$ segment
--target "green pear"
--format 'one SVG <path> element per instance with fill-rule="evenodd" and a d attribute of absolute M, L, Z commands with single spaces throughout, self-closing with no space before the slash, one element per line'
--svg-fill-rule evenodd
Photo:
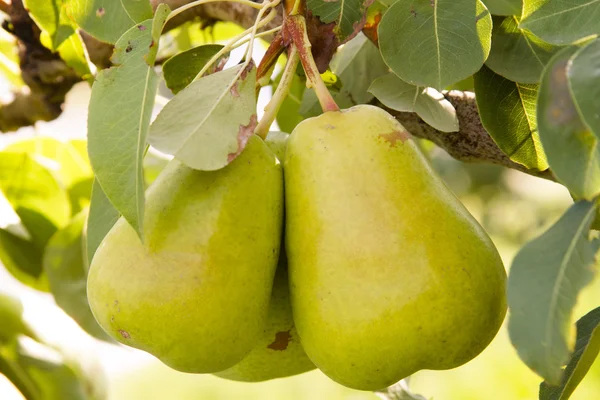
<path fill-rule="evenodd" d="M 317 367 L 334 380 L 351 388 L 369 390 L 384 388 L 422 369 L 447 369 L 456 367 L 474 358 L 488 345 L 498 331 L 506 312 L 505 286 L 506 276 L 502 261 L 487 234 L 434 172 L 406 130 L 388 113 L 376 107 L 363 105 L 337 112 L 331 112 L 300 122 L 289 138 L 284 165 L 286 206 L 286 247 L 289 260 L 290 288 L 294 320 L 305 351 Z"/>
<path fill-rule="evenodd" d="M 229 369 L 215 374 L 220 377 L 237 381 L 256 382 L 299 374 L 314 369 L 314 365 L 306 355 L 302 347 L 297 333 L 294 324 L 289 296 L 287 262 L 284 251 L 282 251 L 272 290 L 267 321 L 262 336 L 257 345 L 248 356 L 239 363 Z"/>
<path fill-rule="evenodd" d="M 217 171 L 201 171 L 193 170 L 174 160 L 165 169 L 147 191 L 142 243 L 131 226 L 122 217 L 103 240 L 92 260 L 88 280 L 88 297 L 94 316 L 107 333 L 122 343 L 147 351 L 171 367 L 184 372 L 207 373 L 222 371 L 241 361 L 256 345 L 263 334 L 279 252 L 282 224 L 283 200 L 283 181 L 281 165 L 272 152 L 258 136 L 252 136 L 245 149 L 231 164 Z"/>

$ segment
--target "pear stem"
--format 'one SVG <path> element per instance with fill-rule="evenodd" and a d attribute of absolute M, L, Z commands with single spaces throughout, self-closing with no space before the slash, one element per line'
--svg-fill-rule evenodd
<path fill-rule="evenodd" d="M 307 35 L 306 22 L 304 17 L 300 15 L 290 15 L 286 20 L 284 24 L 283 33 L 291 37 L 293 44 L 297 49 L 307 78 L 307 87 L 315 90 L 317 97 L 324 112 L 331 111 L 339 111 L 339 108 L 325 84 L 319 72 L 311 52 L 311 44 Z"/>
<path fill-rule="evenodd" d="M 266 138 L 268 131 L 276 116 L 283 102 L 288 95 L 290 91 L 299 61 L 299 55 L 295 46 L 292 46 L 287 62 L 280 81 L 277 87 L 265 109 L 265 113 L 255 129 L 254 133 L 264 139 Z"/>

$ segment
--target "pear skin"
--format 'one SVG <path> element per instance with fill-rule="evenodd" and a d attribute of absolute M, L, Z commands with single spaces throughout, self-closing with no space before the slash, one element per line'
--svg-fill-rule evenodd
<path fill-rule="evenodd" d="M 505 283 L 506 275 L 500 256 L 487 234 L 434 172 L 408 133 L 391 115 L 377 107 L 362 105 L 338 112 L 331 112 L 303 121 L 295 128 L 288 141 L 285 160 L 286 244 L 289 266 L 291 299 L 295 323 L 306 353 L 318 368 L 335 381 L 354 389 L 371 390 L 384 388 L 422 369 L 448 369 L 462 365 L 480 353 L 496 335 L 506 313 Z"/>
<path fill-rule="evenodd" d="M 147 191 L 143 243 L 125 220 L 121 218 L 103 240 L 92 260 L 88 280 L 88 298 L 94 316 L 107 333 L 122 343 L 149 352 L 171 367 L 183 372 L 210 373 L 224 370 L 241 361 L 252 349 L 261 337 L 265 325 L 273 280 L 278 260 L 282 223 L 283 201 L 283 178 L 280 164 L 272 152 L 258 136 L 252 136 L 245 149 L 231 164 L 217 171 L 196 171 L 174 160 L 169 164 Z"/>
<path fill-rule="evenodd" d="M 248 356 L 239 363 L 227 370 L 214 374 L 220 377 L 236 381 L 255 382 L 296 375 L 316 368 L 306 355 L 303 349 L 294 325 L 289 295 L 287 264 L 284 250 L 282 251 L 273 286 L 266 325 L 262 337 L 257 345 Z"/>

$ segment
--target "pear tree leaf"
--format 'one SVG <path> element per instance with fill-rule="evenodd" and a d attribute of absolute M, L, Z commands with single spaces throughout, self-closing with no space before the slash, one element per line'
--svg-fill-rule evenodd
<path fill-rule="evenodd" d="M 106 235 L 117 221 L 120 215 L 116 208 L 112 205 L 96 179 L 93 184 L 90 206 L 88 217 L 85 243 L 86 254 L 88 263 L 90 266 L 95 252 Z"/>
<path fill-rule="evenodd" d="M 600 192 L 600 149 L 597 138 L 582 121 L 572 98 L 568 83 L 566 68 L 572 55 L 576 52 L 577 47 L 568 47 L 554 56 L 545 68 L 539 88 L 537 110 L 537 118 L 539 135 L 551 169 L 558 180 L 565 185 L 576 198 L 582 198 L 590 200 Z"/>
<path fill-rule="evenodd" d="M 84 254 L 84 243 L 82 239 L 83 230 L 87 216 L 87 212 L 83 211 L 71 220 L 70 224 L 56 232 L 49 241 L 43 256 L 43 267 L 49 281 L 51 291 L 57 304 L 81 326 L 89 334 L 99 339 L 112 341 L 95 320 L 88 303 L 86 286 L 88 266 Z"/>
<path fill-rule="evenodd" d="M 582 119 L 598 139 L 600 139 L 600 114 L 599 110 L 600 88 L 600 39 L 596 39 L 575 53 L 567 65 L 567 74 L 573 99 L 576 106 Z"/>
<path fill-rule="evenodd" d="M 383 58 L 392 71 L 404 81 L 418 86 L 433 87 L 440 90 L 471 75 L 481 68 L 489 53 L 491 44 L 492 21 L 490 13 L 480 0 L 397 0 L 385 13 L 379 25 L 378 32 L 380 48 Z"/>
<path fill-rule="evenodd" d="M 86 49 L 78 32 L 72 32 L 74 33 L 64 40 L 58 48 L 59 55 L 65 62 L 69 66 L 82 78 L 88 80 L 92 80 L 92 74 L 90 68 Z"/>
<path fill-rule="evenodd" d="M 0 155 L 0 189 L 15 211 L 19 216 L 34 240 L 38 239 L 42 246 L 49 237 L 37 226 L 28 226 L 29 219 L 38 220 L 33 216 L 38 216 L 56 229 L 66 225 L 70 218 L 71 213 L 69 200 L 66 192 L 48 170 L 26 153 L 3 151 Z"/>
<path fill-rule="evenodd" d="M 24 84 L 21 77 L 21 73 L 17 51 L 16 41 L 12 38 L 6 38 L 4 34 L 0 34 L 0 72 L 13 86 L 20 87 Z"/>
<path fill-rule="evenodd" d="M 256 99 L 255 92 L 256 68 L 251 62 L 247 67 L 241 65 L 203 77 L 192 83 L 173 97 L 161 111 L 151 126 L 148 141 L 155 148 L 164 153 L 172 155 L 193 169 L 204 170 L 216 170 L 225 166 L 238 156 L 244 148 L 256 125 Z"/>
<path fill-rule="evenodd" d="M 131 27 L 153 17 L 152 10 L 149 0 L 66 0 L 67 4 L 67 13 L 83 30 L 100 40 L 115 44 Z"/>
<path fill-rule="evenodd" d="M 66 11 L 67 0 L 24 0 L 24 5 L 29 12 L 29 14 L 36 23 L 50 38 L 49 42 L 51 50 L 56 51 L 65 40 L 75 33 L 72 21 L 68 17 Z"/>
<path fill-rule="evenodd" d="M 143 156 L 146 149 L 146 139 L 158 85 L 158 77 L 153 67 L 157 44 L 153 39 L 151 29 L 153 20 L 146 20 L 142 24 L 134 26 L 116 43 L 112 61 L 117 66 L 103 70 L 99 73 L 93 86 L 89 107 L 88 126 L 88 148 L 90 160 L 97 180 L 110 201 L 141 237 L 143 220 L 144 202 Z"/>
<path fill-rule="evenodd" d="M 507 16 L 511 15 L 520 16 L 522 11 L 522 0 L 482 0 L 492 15 L 496 15 L 503 16 Z"/>
<path fill-rule="evenodd" d="M 222 45 L 212 44 L 208 44 L 192 48 L 177 54 L 167 60 L 163 65 L 163 72 L 165 81 L 168 88 L 175 94 L 179 92 L 191 83 L 195 77 L 202 69 L 209 60 L 225 46 Z M 219 64 L 218 61 L 215 65 Z"/>
<path fill-rule="evenodd" d="M 392 73 L 390 73 L 375 80 L 368 89 L 381 103 L 390 108 L 398 111 L 411 112 L 415 112 L 428 124 L 438 130 L 445 132 L 454 132 L 458 131 L 459 125 L 455 110 L 451 103 L 439 92 L 432 88 L 418 87 L 405 82 Z"/>
<path fill-rule="evenodd" d="M 574 339 L 571 334 L 572 315 L 578 294 L 592 279 L 594 275 L 595 256 L 600 246 L 600 240 L 590 240 L 590 226 L 595 216 L 596 207 L 594 202 L 578 201 L 546 232 L 523 247 L 515 257 L 508 281 L 508 299 L 510 314 L 508 326 L 510 338 L 520 357 L 530 368 L 551 384 L 559 385 L 562 373 L 562 367 L 568 360 Z"/>
<path fill-rule="evenodd" d="M 486 66 L 496 73 L 512 81 L 522 83 L 538 83 L 544 67 L 555 53 L 561 50 L 561 47 L 547 43 L 519 27 L 518 17 L 509 16 L 505 18 L 499 17 L 493 17 L 493 25 L 491 49 L 489 56 L 486 62 Z"/>
<path fill-rule="evenodd" d="M 23 312 L 23 307 L 21 301 L 16 297 L 10 294 L 0 290 L 0 320 L 2 323 L 0 326 L 0 343 L 6 342 L 20 335 L 25 335 L 35 339 L 36 335 L 22 318 Z"/>
<path fill-rule="evenodd" d="M 372 82 L 377 78 L 388 73 L 389 69 L 383 60 L 380 53 L 377 48 L 366 36 L 361 33 L 345 45 L 337 52 L 332 60 L 331 65 L 332 72 L 341 80 L 342 84 L 340 91 L 349 95 L 354 104 L 361 104 L 368 103 L 374 96 L 367 91 Z"/>
<path fill-rule="evenodd" d="M 325 24 L 335 22 L 334 32 L 341 44 L 353 38 L 361 30 L 365 20 L 365 16 L 367 9 L 373 0 L 306 0 L 306 7 Z"/>
<path fill-rule="evenodd" d="M 490 69 L 485 66 L 475 75 L 475 88 L 476 98 L 481 120 L 484 127 L 501 149 L 510 159 L 531 169 L 536 169 L 542 171 L 548 169 L 548 163 L 537 132 L 536 109 L 538 85 L 516 83 L 496 74 Z"/>
<path fill-rule="evenodd" d="M 49 291 L 47 276 L 43 273 L 42 260 L 42 250 L 35 242 L 23 238 L 10 232 L 9 230 L 0 228 L 0 261 L 7 271 L 14 277 L 21 282 L 35 289 L 42 291 Z"/>
<path fill-rule="evenodd" d="M 591 311 L 576 322 L 577 333 L 575 349 L 564 371 L 560 385 L 556 386 L 549 385 L 546 381 L 540 384 L 539 400 L 567 400 L 588 372 L 600 352 L 600 307 Z"/>
<path fill-rule="evenodd" d="M 547 42 L 559 45 L 565 45 L 594 34 L 600 34 L 600 0 L 563 0 L 559 1 L 543 0 L 524 0 L 523 12 L 520 27 L 526 29 Z"/>

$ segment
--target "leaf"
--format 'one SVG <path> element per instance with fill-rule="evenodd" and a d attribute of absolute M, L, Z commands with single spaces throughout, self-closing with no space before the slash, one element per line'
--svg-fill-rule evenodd
<path fill-rule="evenodd" d="M 56 51 L 63 42 L 75 32 L 73 26 L 66 13 L 66 0 L 24 0 L 24 6 L 29 12 L 29 14 L 36 23 L 50 38 L 49 45 L 51 50 Z"/>
<path fill-rule="evenodd" d="M 594 34 L 600 34 L 600 0 L 563 0 L 559 1 L 543 0 L 524 0 L 523 14 L 520 27 L 528 30 L 540 38 L 550 43 L 561 45 L 565 45 Z"/>
<path fill-rule="evenodd" d="M 39 243 L 43 244 L 49 237 L 39 230 L 37 226 L 29 226 L 28 221 L 38 221 L 37 216 L 56 228 L 64 226 L 70 218 L 71 210 L 66 192 L 59 184 L 49 171 L 25 153 L 21 153 L 2 151 L 0 155 L 0 189 L 3 193 L 34 239 L 39 239 Z"/>
<path fill-rule="evenodd" d="M 334 31 L 340 43 L 343 43 L 352 38 L 361 30 L 364 23 L 366 11 L 373 0 L 306 0 L 306 7 L 324 23 L 335 23 Z"/>
<path fill-rule="evenodd" d="M 0 291 L 0 320 L 2 323 L 0 326 L 0 344 L 11 340 L 20 335 L 30 336 L 34 339 L 36 336 L 28 325 L 22 320 L 23 308 L 21 301 L 16 297 L 2 291 Z"/>
<path fill-rule="evenodd" d="M 536 169 L 542 171 L 549 167 L 537 132 L 536 111 L 536 105 L 538 90 L 538 86 L 511 82 L 484 66 L 475 76 L 475 90 L 477 103 L 482 124 L 487 131 L 502 150 L 510 159 L 531 169 Z"/>
<path fill-rule="evenodd" d="M 279 127 L 283 132 L 291 133 L 298 123 L 300 123 L 303 119 L 300 110 L 304 93 L 306 89 L 306 82 L 305 78 L 295 75 L 294 75 L 291 87 L 287 97 L 283 101 L 276 116 L 276 120 Z M 273 86 L 273 90 L 275 90 L 281 78 L 279 74 Z"/>
<path fill-rule="evenodd" d="M 405 82 L 392 73 L 390 73 L 375 80 L 368 90 L 380 101 L 386 106 L 398 111 L 411 112 L 415 112 L 428 124 L 435 128 L 444 132 L 453 132 L 458 131 L 459 125 L 455 110 L 451 103 L 439 92 L 432 88 L 418 87 Z"/>
<path fill-rule="evenodd" d="M 123 34 L 128 31 L 131 27 L 153 17 L 149 0 L 67 0 L 67 13 L 83 30 L 100 40 L 110 43 L 116 43 Z"/>
<path fill-rule="evenodd" d="M 143 157 L 146 147 L 146 139 L 158 84 L 158 77 L 152 66 L 156 47 L 153 43 L 151 32 L 152 20 L 148 20 L 132 28 L 117 42 L 112 60 L 118 66 L 103 70 L 99 73 L 93 86 L 89 107 L 88 126 L 88 147 L 90 160 L 97 180 L 112 203 L 141 237 L 144 205 Z"/>
<path fill-rule="evenodd" d="M 567 75 L 574 102 L 582 119 L 596 137 L 600 140 L 600 114 L 598 104 L 598 99 L 600 99 L 600 39 L 596 39 L 575 53 L 567 65 Z"/>
<path fill-rule="evenodd" d="M 397 383 L 385 389 L 376 391 L 375 392 L 376 395 L 381 395 L 382 399 L 393 400 L 426 400 L 426 398 L 418 394 L 412 392 L 409 387 L 409 377 L 403 379 Z"/>
<path fill-rule="evenodd" d="M 21 72 L 19 64 L 19 58 L 17 52 L 18 48 L 15 39 L 7 34 L 0 33 L 0 72 L 13 86 L 20 87 L 24 84 L 21 77 Z"/>
<path fill-rule="evenodd" d="M 545 42 L 519 27 L 517 17 L 511 16 L 505 18 L 493 17 L 493 25 L 491 50 L 485 65 L 496 73 L 514 82 L 527 83 L 538 83 L 544 67 L 555 53 L 556 54 L 562 48 Z"/>
<path fill-rule="evenodd" d="M 492 23 L 491 16 L 481 1 L 463 0 L 397 0 L 384 15 L 378 29 L 380 48 L 383 58 L 392 71 L 403 80 L 414 85 L 442 89 L 471 75 L 481 68 L 490 51 Z"/>
<path fill-rule="evenodd" d="M 210 59 L 224 47 L 223 45 L 210 44 L 196 47 L 177 54 L 166 61 L 163 65 L 163 72 L 167 87 L 175 94 L 176 94 L 190 84 L 196 76 Z"/>
<path fill-rule="evenodd" d="M 496 15 L 505 16 L 511 15 L 520 16 L 522 8 L 522 0 L 482 0 L 492 15 Z"/>
<path fill-rule="evenodd" d="M 114 207 L 106 196 L 98 182 L 94 181 L 87 224 L 86 239 L 86 252 L 88 264 L 91 265 L 92 260 L 95 253 L 100 244 L 106 235 L 117 221 L 120 215 L 118 211 Z"/>
<path fill-rule="evenodd" d="M 67 38 L 58 48 L 59 55 L 65 62 L 69 66 L 81 77 L 84 79 L 91 79 L 92 75 L 88 61 L 86 49 L 78 32 L 75 32 Z"/>
<path fill-rule="evenodd" d="M 530 368 L 552 384 L 559 384 L 562 372 L 561 367 L 566 363 L 572 347 L 571 322 L 573 308 L 580 290 L 590 282 L 594 275 L 593 266 L 600 241 L 589 241 L 589 228 L 595 216 L 596 208 L 594 202 L 578 201 L 547 232 L 525 245 L 515 257 L 508 281 L 508 299 L 510 314 L 508 329 L 511 340 L 521 358 Z"/>
<path fill-rule="evenodd" d="M 359 34 L 339 50 L 334 57 L 331 64 L 332 72 L 339 77 L 342 82 L 341 92 L 348 94 L 355 104 L 363 104 L 369 102 L 373 97 L 367 90 L 374 80 L 379 77 L 386 74 L 389 70 L 376 46 L 363 34 Z"/>
<path fill-rule="evenodd" d="M 82 234 L 88 213 L 84 211 L 73 218 L 70 224 L 55 233 L 48 243 L 44 252 L 43 261 L 43 267 L 49 281 L 51 291 L 57 304 L 87 332 L 91 335 L 99 339 L 112 341 L 98 324 L 93 316 L 88 303 L 86 286 L 88 266 L 87 261 L 84 257 Z"/>
<path fill-rule="evenodd" d="M 5 229 L 0 229 L 0 260 L 7 271 L 14 277 L 21 282 L 35 289 L 43 291 L 48 291 L 48 284 L 47 277 L 43 274 L 42 259 L 42 249 L 33 242 L 16 235 Z"/>
<path fill-rule="evenodd" d="M 577 321 L 577 337 L 574 351 L 569 362 L 565 368 L 560 386 L 552 386 L 545 382 L 541 382 L 539 400 L 567 400 L 588 372 L 600 352 L 600 307 L 591 311 L 587 314 Z"/>
<path fill-rule="evenodd" d="M 598 140 L 590 131 L 581 120 L 571 97 L 566 74 L 566 67 L 571 57 L 577 49 L 572 46 L 563 50 L 553 57 L 546 67 L 542 76 L 538 97 L 537 116 L 539 135 L 551 169 L 558 180 L 566 186 L 576 198 L 591 199 L 600 192 L 600 149 L 598 145 Z"/>
<path fill-rule="evenodd" d="M 172 155 L 190 167 L 201 170 L 216 170 L 225 166 L 241 153 L 256 124 L 256 102 L 255 91 L 256 69 L 252 63 L 244 69 L 242 65 L 206 76 L 192 83 L 176 95 L 161 111 L 151 126 L 148 140 L 151 145 L 161 152 Z"/>

